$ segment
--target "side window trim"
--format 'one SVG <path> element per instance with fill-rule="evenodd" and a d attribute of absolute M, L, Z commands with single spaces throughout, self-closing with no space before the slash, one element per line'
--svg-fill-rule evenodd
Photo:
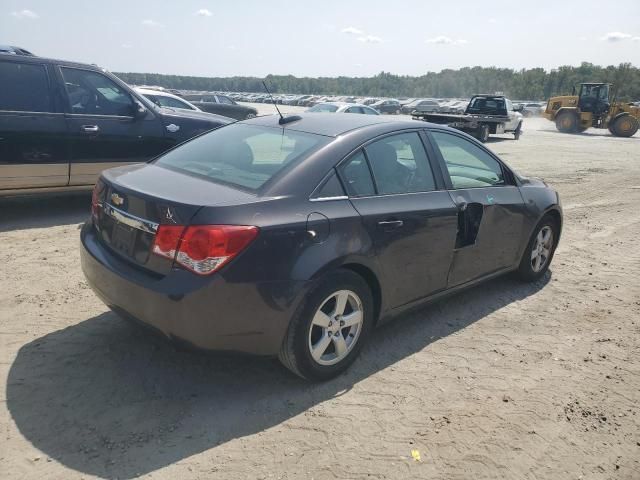
<path fill-rule="evenodd" d="M 343 181 L 340 177 L 336 168 L 332 168 L 318 184 L 309 197 L 310 201 L 318 202 L 323 201 L 348 200 L 349 198 L 346 192 Z M 335 177 L 339 184 L 343 192 L 343 195 L 333 196 L 322 196 L 321 192 L 330 180 Z"/>
<path fill-rule="evenodd" d="M 369 159 L 366 153 L 365 147 L 370 144 L 389 136 L 407 133 L 417 133 L 423 145 L 424 150 L 435 181 L 436 187 L 433 191 L 450 190 L 450 180 L 441 172 L 442 167 L 440 164 L 443 160 L 439 154 L 433 147 L 433 141 L 424 128 L 409 128 L 386 133 L 377 136 L 359 145 L 344 156 L 334 167 L 347 195 L 352 198 L 345 187 L 345 182 L 340 170 L 341 165 L 347 162 L 361 150 L 366 160 L 370 175 L 374 186 L 375 192 L 374 196 L 379 196 L 379 192 Z M 403 193 L 414 195 L 417 193 L 430 193 L 428 192 L 415 192 L 411 193 Z M 363 198 L 361 197 L 352 197 L 355 198 Z"/>
<path fill-rule="evenodd" d="M 452 131 L 434 128 L 425 130 L 425 135 L 430 142 L 444 179 L 446 190 L 456 190 L 453 186 L 444 158 L 436 144 L 435 140 L 431 134 L 433 132 L 438 132 L 448 134 L 468 141 L 464 136 Z M 514 174 L 494 153 L 482 145 L 474 144 L 486 153 L 500 165 L 505 179 L 505 184 L 501 185 L 495 185 L 484 187 L 468 187 L 471 188 L 502 188 L 512 186 L 518 186 L 518 183 Z"/>

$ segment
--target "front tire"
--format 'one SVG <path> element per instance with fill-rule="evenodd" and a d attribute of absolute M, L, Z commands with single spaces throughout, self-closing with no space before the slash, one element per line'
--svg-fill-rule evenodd
<path fill-rule="evenodd" d="M 536 227 L 531 237 L 523 254 L 517 273 L 518 277 L 523 281 L 528 282 L 533 282 L 544 276 L 548 269 L 553 258 L 559 236 L 559 227 L 554 219 L 550 216 L 545 216 Z"/>
<path fill-rule="evenodd" d="M 313 289 L 302 306 L 292 319 L 282 344 L 279 356 L 281 363 L 294 373 L 307 380 L 320 381 L 331 379 L 343 372 L 354 362 L 367 338 L 374 323 L 373 300 L 371 291 L 364 279 L 352 271 L 341 269 L 325 275 Z"/>
<path fill-rule="evenodd" d="M 622 137 L 630 137 L 634 135 L 638 130 L 639 126 L 638 120 L 634 117 L 630 115 L 623 115 L 616 119 L 611 126 L 610 130 L 615 136 Z"/>

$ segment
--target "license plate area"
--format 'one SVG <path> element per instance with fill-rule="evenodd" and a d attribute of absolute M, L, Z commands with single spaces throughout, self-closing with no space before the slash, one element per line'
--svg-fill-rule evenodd
<path fill-rule="evenodd" d="M 136 239 L 137 230 L 134 228 L 119 222 L 115 222 L 113 229 L 111 246 L 116 250 L 128 256 L 134 256 L 134 252 Z"/>

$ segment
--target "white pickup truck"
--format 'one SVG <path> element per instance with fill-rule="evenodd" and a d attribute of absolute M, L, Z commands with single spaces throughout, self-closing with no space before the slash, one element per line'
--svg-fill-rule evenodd
<path fill-rule="evenodd" d="M 476 137 L 482 142 L 486 142 L 491 134 L 513 133 L 515 140 L 518 140 L 522 131 L 523 116 L 519 111 L 521 107 L 514 107 L 510 100 L 501 95 L 473 95 L 464 114 L 446 114 L 419 112 L 412 112 L 413 118 L 433 123 L 442 124 L 464 131 Z"/>

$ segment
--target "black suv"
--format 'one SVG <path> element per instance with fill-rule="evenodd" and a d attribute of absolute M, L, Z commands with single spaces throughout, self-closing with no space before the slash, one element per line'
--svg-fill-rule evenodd
<path fill-rule="evenodd" d="M 101 68 L 95 66 L 43 58 L 14 51 L 0 54 L 0 196 L 56 190 L 69 190 L 92 186 L 102 170 L 122 164 L 147 161 L 173 146 L 201 133 L 231 122 L 229 118 L 202 112 L 178 110 L 160 107 L 134 91 L 118 78 Z"/>

